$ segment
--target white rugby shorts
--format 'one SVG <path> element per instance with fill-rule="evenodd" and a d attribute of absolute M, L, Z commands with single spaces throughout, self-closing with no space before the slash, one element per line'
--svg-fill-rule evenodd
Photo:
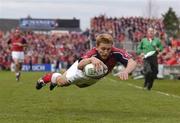
<path fill-rule="evenodd" d="M 91 85 L 97 82 L 99 79 L 93 79 L 85 76 L 83 72 L 83 71 L 78 69 L 78 61 L 76 61 L 66 72 L 66 78 L 70 83 L 78 85 L 84 84 Z"/>
<path fill-rule="evenodd" d="M 12 58 L 15 59 L 19 60 L 21 62 L 25 61 L 24 60 L 24 52 L 22 51 L 12 51 Z"/>

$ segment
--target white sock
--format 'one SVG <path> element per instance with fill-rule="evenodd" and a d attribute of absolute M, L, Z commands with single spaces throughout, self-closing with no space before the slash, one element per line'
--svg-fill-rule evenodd
<path fill-rule="evenodd" d="M 53 73 L 51 78 L 51 82 L 54 83 L 56 83 L 57 76 L 58 77 L 63 75 L 59 73 Z"/>

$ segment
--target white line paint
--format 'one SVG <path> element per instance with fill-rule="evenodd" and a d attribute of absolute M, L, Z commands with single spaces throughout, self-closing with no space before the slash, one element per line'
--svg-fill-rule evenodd
<path fill-rule="evenodd" d="M 152 91 L 159 94 L 167 96 L 176 98 L 180 99 L 180 96 L 172 94 L 170 94 L 165 92 L 154 90 L 150 90 Z M 126 83 L 119 81 L 118 82 L 118 83 L 125 84 L 132 87 L 143 90 L 143 87 L 138 86 L 130 83 Z M 117 81 L 109 78 L 107 78 L 111 81 L 117 83 Z"/>

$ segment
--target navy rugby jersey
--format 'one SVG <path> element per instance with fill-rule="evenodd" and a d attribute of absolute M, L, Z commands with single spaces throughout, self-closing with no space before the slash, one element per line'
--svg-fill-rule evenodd
<path fill-rule="evenodd" d="M 87 58 L 93 57 L 92 56 L 97 58 L 101 60 L 108 68 L 108 73 L 112 71 L 113 67 L 119 62 L 123 64 L 125 66 L 127 66 L 128 60 L 129 59 L 133 57 L 125 51 L 125 50 L 113 47 L 112 47 L 109 57 L 105 60 L 102 59 L 96 49 L 97 48 L 94 48 L 89 51 L 84 55 L 83 54 L 82 59 Z"/>

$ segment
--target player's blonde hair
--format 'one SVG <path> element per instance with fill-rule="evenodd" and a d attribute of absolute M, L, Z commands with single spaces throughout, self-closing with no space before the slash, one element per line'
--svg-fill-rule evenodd
<path fill-rule="evenodd" d="M 101 34 L 97 35 L 96 40 L 96 44 L 98 47 L 100 43 L 113 44 L 113 38 L 110 34 L 104 33 L 105 34 Z"/>

